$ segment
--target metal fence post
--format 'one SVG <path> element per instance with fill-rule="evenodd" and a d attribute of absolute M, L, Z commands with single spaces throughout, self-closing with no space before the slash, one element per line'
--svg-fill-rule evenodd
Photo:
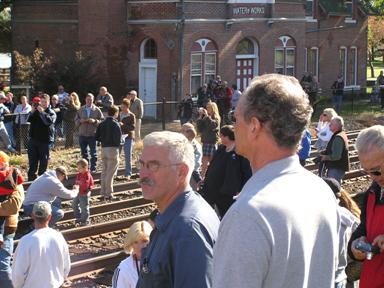
<path fill-rule="evenodd" d="M 163 130 L 167 129 L 164 127 L 166 126 L 165 123 L 166 125 L 165 118 L 165 108 L 166 100 L 164 96 L 162 99 L 162 130 Z"/>
<path fill-rule="evenodd" d="M 353 86 L 351 91 L 352 93 L 352 116 L 354 113 L 354 89 Z"/>
<path fill-rule="evenodd" d="M 19 136 L 18 143 L 18 153 L 21 154 L 22 149 L 22 145 L 23 139 L 22 139 L 21 122 L 21 113 L 19 113 L 18 116 L 18 124 L 17 122 L 18 130 L 18 138 Z M 17 141 L 16 142 L 17 144 Z"/>

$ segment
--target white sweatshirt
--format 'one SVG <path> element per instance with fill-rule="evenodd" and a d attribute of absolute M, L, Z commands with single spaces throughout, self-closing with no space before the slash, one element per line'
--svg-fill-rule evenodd
<path fill-rule="evenodd" d="M 71 266 L 68 246 L 62 234 L 48 227 L 46 228 L 36 229 L 21 238 L 14 255 L 12 270 L 12 281 L 15 288 L 57 288 L 62 285 L 69 273 Z"/>

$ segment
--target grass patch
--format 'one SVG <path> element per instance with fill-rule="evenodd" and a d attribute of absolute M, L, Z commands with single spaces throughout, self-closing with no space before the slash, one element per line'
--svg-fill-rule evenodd
<path fill-rule="evenodd" d="M 384 66 L 383 59 L 382 57 L 377 57 L 376 57 L 374 62 L 373 60 L 374 72 L 374 76 L 372 79 L 371 75 L 371 71 L 370 67 L 367 61 L 367 80 L 376 80 L 381 70 L 384 70 Z"/>

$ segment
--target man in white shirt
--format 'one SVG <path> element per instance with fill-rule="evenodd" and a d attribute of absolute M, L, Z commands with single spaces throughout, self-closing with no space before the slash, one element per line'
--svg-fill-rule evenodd
<path fill-rule="evenodd" d="M 35 230 L 21 238 L 15 253 L 12 268 L 12 281 L 15 288 L 58 288 L 63 284 L 69 273 L 71 266 L 68 246 L 62 234 L 47 226 L 51 218 L 51 206 L 48 202 L 40 201 L 33 206 L 32 218 L 34 219 Z"/>

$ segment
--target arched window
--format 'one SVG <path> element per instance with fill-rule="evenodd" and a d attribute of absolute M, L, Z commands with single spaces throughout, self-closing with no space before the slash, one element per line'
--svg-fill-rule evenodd
<path fill-rule="evenodd" d="M 147 39 L 144 45 L 144 58 L 149 59 L 156 59 L 157 57 L 157 47 L 155 41 L 152 39 Z"/>
<path fill-rule="evenodd" d="M 196 93 L 199 88 L 205 83 L 208 83 L 215 78 L 216 74 L 217 64 L 217 47 L 215 43 L 209 39 L 203 38 L 194 42 L 192 49 L 191 56 L 191 82 L 190 80 L 191 85 L 190 89 L 191 93 Z"/>
<path fill-rule="evenodd" d="M 250 39 L 244 38 L 246 39 L 241 40 L 237 46 L 236 49 L 236 53 L 237 55 L 250 54 L 254 54 L 254 47 L 253 43 Z"/>
<path fill-rule="evenodd" d="M 236 48 L 236 80 L 237 88 L 243 91 L 249 84 L 254 76 L 258 75 L 258 47 L 257 42 L 252 40 L 248 38 L 243 38 L 238 44 Z"/>
<path fill-rule="evenodd" d="M 294 76 L 295 74 L 296 47 L 295 42 L 291 37 L 287 36 L 282 36 L 277 39 L 275 46 L 275 73 Z"/>

